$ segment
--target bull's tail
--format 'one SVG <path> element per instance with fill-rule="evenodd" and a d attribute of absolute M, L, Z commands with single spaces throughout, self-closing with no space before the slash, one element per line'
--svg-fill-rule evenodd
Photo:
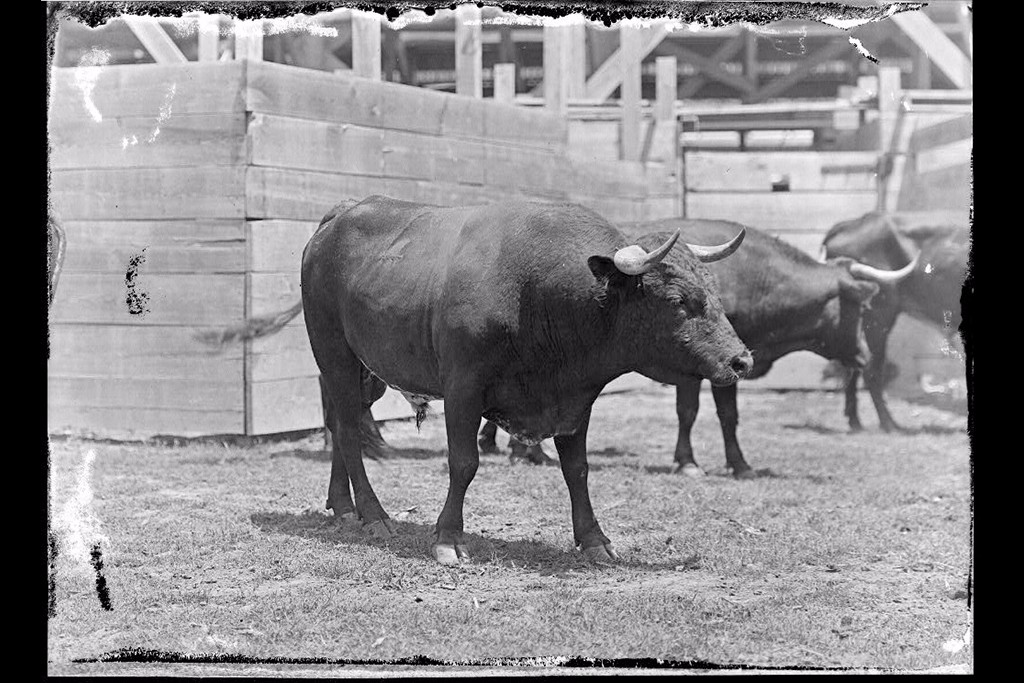
<path fill-rule="evenodd" d="M 216 347 L 222 347 L 229 344 L 267 336 L 280 330 L 303 310 L 303 304 L 301 299 L 289 309 L 273 314 L 250 318 L 239 325 L 229 327 L 216 331 L 205 331 L 195 335 L 195 339 L 205 344 Z"/>

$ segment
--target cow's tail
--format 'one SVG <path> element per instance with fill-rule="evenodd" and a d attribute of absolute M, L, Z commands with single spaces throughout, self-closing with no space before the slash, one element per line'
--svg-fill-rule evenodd
<path fill-rule="evenodd" d="M 207 345 L 214 347 L 222 347 L 234 343 L 267 336 L 275 333 L 281 329 L 301 312 L 303 308 L 301 297 L 298 302 L 288 309 L 274 314 L 250 318 L 239 325 L 231 326 L 220 330 L 199 332 L 195 335 L 195 339 Z"/>

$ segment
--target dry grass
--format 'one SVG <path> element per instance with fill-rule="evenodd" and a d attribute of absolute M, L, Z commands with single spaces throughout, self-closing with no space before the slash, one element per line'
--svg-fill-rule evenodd
<path fill-rule="evenodd" d="M 95 449 L 92 508 L 104 533 L 104 571 L 113 611 L 100 608 L 93 571 L 72 555 L 67 528 L 57 527 L 64 544 L 57 563 L 56 614 L 50 621 L 50 673 L 118 673 L 118 664 L 73 664 L 124 648 L 266 657 L 389 660 L 421 655 L 453 662 L 505 657 L 661 658 L 758 667 L 854 667 L 910 669 L 973 665 L 972 645 L 950 653 L 942 645 L 963 636 L 973 622 L 966 598 L 970 542 L 970 462 L 964 416 L 893 400 L 893 414 L 916 434 L 845 433 L 841 394 L 740 392 L 741 442 L 754 468 L 770 468 L 776 476 L 740 482 L 724 476 L 724 457 L 710 393 L 705 392 L 693 440 L 698 459 L 711 475 L 696 482 L 671 473 L 675 434 L 674 389 L 653 386 L 650 390 L 603 398 L 595 406 L 590 439 L 591 493 L 599 519 L 623 558 L 617 566 L 589 566 L 573 548 L 567 491 L 557 468 L 510 466 L 505 456 L 485 456 L 467 497 L 465 525 L 474 562 L 462 568 L 443 568 L 428 557 L 431 527 L 443 503 L 447 482 L 443 418 L 432 417 L 418 434 L 412 423 L 387 423 L 383 434 L 407 456 L 367 467 L 383 504 L 399 521 L 400 535 L 387 543 L 335 525 L 323 509 L 329 469 L 316 438 L 244 448 L 205 443 L 177 447 L 99 443 L 70 439 L 53 443 L 54 512 L 71 501 L 85 452 Z"/>

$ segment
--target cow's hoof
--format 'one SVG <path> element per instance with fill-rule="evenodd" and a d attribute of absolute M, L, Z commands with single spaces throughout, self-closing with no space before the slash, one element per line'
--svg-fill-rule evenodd
<path fill-rule="evenodd" d="M 744 480 L 755 479 L 761 476 L 754 470 L 749 468 L 742 470 L 733 470 L 733 476 L 735 479 Z"/>
<path fill-rule="evenodd" d="M 702 478 L 706 476 L 706 474 L 699 466 L 694 463 L 687 463 L 677 466 L 676 473 L 692 478 Z"/>
<path fill-rule="evenodd" d="M 860 433 L 864 431 L 864 427 L 860 424 L 851 424 L 848 431 L 852 434 Z"/>
<path fill-rule="evenodd" d="M 366 530 L 368 531 L 376 538 L 387 540 L 396 536 L 396 528 L 394 522 L 389 518 L 385 518 L 376 520 L 365 525 Z"/>
<path fill-rule="evenodd" d="M 337 523 L 346 528 L 354 528 L 360 525 L 360 519 L 357 513 L 353 511 L 350 511 L 335 515 Z"/>
<path fill-rule="evenodd" d="M 591 562 L 602 563 L 609 563 L 619 560 L 619 556 L 610 543 L 606 543 L 600 545 L 583 548 L 582 553 L 587 560 Z"/>
<path fill-rule="evenodd" d="M 440 564 L 451 566 L 456 566 L 470 561 L 470 556 L 463 545 L 454 545 L 434 543 L 431 549 L 434 557 Z"/>
<path fill-rule="evenodd" d="M 500 453 L 500 449 L 498 448 L 496 443 L 492 441 L 481 440 L 478 444 L 480 454 L 496 454 Z"/>
<path fill-rule="evenodd" d="M 554 466 L 559 465 L 559 461 L 552 458 L 539 447 L 528 449 L 525 457 L 530 464 L 544 466 Z"/>

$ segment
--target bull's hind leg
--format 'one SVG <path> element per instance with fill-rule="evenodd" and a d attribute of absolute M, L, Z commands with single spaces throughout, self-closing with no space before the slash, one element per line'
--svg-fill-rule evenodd
<path fill-rule="evenodd" d="M 863 373 L 864 382 L 867 387 L 879 418 L 881 430 L 887 433 L 900 430 L 900 426 L 895 422 L 888 408 L 884 394 L 887 341 L 888 336 L 896 320 L 896 315 L 874 320 L 864 322 L 864 334 L 870 353 L 870 359 Z"/>
<path fill-rule="evenodd" d="M 858 432 L 863 431 L 863 426 L 859 418 L 857 391 L 858 383 L 862 372 L 856 368 L 850 368 L 849 374 L 845 388 L 845 412 L 851 432 Z"/>
<path fill-rule="evenodd" d="M 370 484 L 363 465 L 360 429 L 362 406 L 359 375 L 361 364 L 344 342 L 339 338 L 328 362 L 321 363 L 330 409 L 333 440 L 332 449 L 332 468 L 327 507 L 335 510 L 335 514 L 352 504 L 347 485 L 350 480 L 355 511 L 365 526 L 376 536 L 386 538 L 394 535 L 394 524 L 384 510 Z M 345 511 L 339 514 L 344 518 Z"/>
<path fill-rule="evenodd" d="M 465 494 L 478 468 L 479 456 L 476 434 L 480 422 L 482 409 L 476 395 L 445 389 L 445 419 L 448 443 L 449 488 L 445 504 L 438 518 L 432 552 L 438 562 L 448 565 L 455 565 L 470 559 L 463 540 L 463 510 Z"/>
<path fill-rule="evenodd" d="M 500 452 L 496 443 L 497 425 L 489 420 L 486 420 L 479 432 L 478 446 L 481 453 L 491 454 Z"/>
<path fill-rule="evenodd" d="M 618 559 L 618 555 L 613 548 L 610 541 L 604 534 L 594 514 L 590 499 L 587 479 L 589 470 L 586 451 L 586 439 L 590 416 L 589 408 L 575 434 L 554 437 L 563 476 L 569 489 L 574 538 L 576 545 L 589 560 L 607 562 Z"/>
<path fill-rule="evenodd" d="M 695 478 L 704 477 L 705 473 L 695 461 L 691 440 L 691 431 L 699 410 L 699 392 L 702 379 L 698 377 L 684 379 L 677 387 L 676 405 L 678 421 L 678 436 L 675 452 L 676 472 Z"/>

